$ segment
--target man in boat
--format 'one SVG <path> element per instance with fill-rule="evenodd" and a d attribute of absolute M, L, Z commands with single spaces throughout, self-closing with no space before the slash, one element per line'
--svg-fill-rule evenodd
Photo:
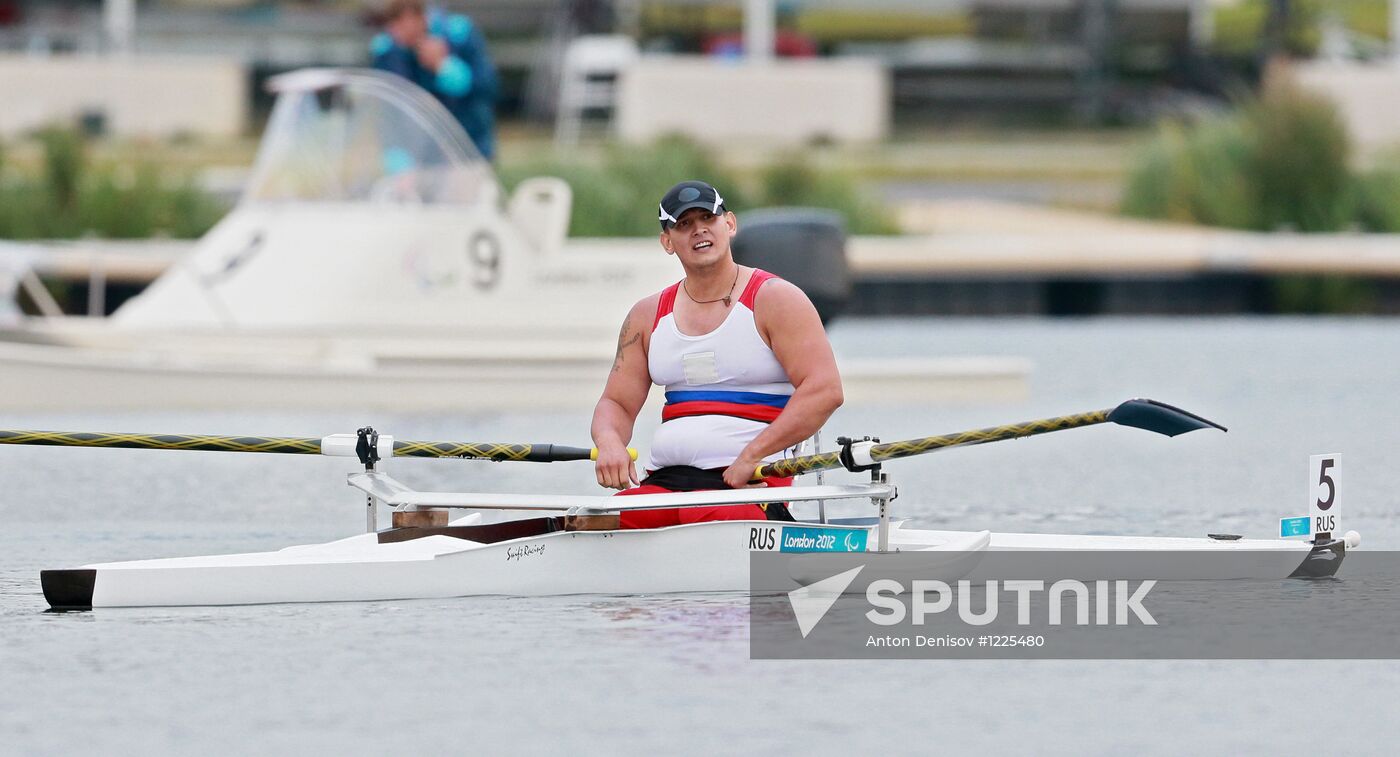
<path fill-rule="evenodd" d="M 800 288 L 763 271 L 736 264 L 730 245 L 738 230 L 737 220 L 715 188 L 702 181 L 684 181 L 671 188 L 659 202 L 660 246 L 680 261 L 685 277 L 674 285 L 634 304 L 621 329 L 615 361 L 592 420 L 592 436 L 598 451 L 596 474 L 599 484 L 631 494 L 746 487 L 760 462 L 779 459 L 783 452 L 815 434 L 844 400 L 835 359 L 816 309 Z M 741 505 L 627 512 L 621 516 L 622 528 L 647 528 L 710 520 L 791 519 L 782 506 Z M 639 481 L 627 449 L 637 418 L 653 383 L 665 388 L 664 422 L 653 437 L 646 477 Z M 790 485 L 789 478 L 764 481 L 769 486 Z"/>
<path fill-rule="evenodd" d="M 495 100 L 498 88 L 495 68 L 487 52 L 484 36 L 468 16 L 430 11 L 423 0 L 387 0 L 380 15 L 383 31 L 370 41 L 374 68 L 397 74 L 417 84 L 434 95 L 461 124 L 485 159 L 493 160 L 495 151 Z"/>

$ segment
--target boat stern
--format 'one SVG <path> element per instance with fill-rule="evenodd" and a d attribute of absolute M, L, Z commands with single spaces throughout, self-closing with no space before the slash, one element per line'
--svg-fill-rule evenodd
<path fill-rule="evenodd" d="M 43 593 L 52 610 L 57 611 L 91 610 L 97 571 L 92 569 L 41 570 L 41 582 Z"/>

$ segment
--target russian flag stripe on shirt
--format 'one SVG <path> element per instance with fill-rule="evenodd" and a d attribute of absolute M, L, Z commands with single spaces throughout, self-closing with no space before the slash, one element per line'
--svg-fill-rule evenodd
<path fill-rule="evenodd" d="M 749 392 L 719 391 L 674 391 L 665 393 L 667 402 L 662 411 L 662 422 L 677 418 L 704 415 L 723 415 L 768 423 L 776 419 L 789 400 L 789 396 Z"/>
<path fill-rule="evenodd" d="M 669 391 L 665 393 L 666 404 L 695 401 L 726 402 L 740 404 L 765 405 L 780 408 L 784 408 L 790 398 L 790 395 L 732 391 Z"/>

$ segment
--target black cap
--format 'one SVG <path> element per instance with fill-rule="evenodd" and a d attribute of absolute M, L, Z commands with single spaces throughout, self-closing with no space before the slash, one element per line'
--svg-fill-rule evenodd
<path fill-rule="evenodd" d="M 684 212 L 693 208 L 704 208 L 716 214 L 720 214 L 726 211 L 723 199 L 714 187 L 703 181 L 694 180 L 678 183 L 665 193 L 659 205 L 659 220 L 663 230 L 670 228 L 676 223 Z"/>

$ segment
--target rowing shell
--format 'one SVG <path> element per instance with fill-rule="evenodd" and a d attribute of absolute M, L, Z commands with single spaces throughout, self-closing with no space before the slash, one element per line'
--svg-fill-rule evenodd
<path fill-rule="evenodd" d="M 414 500 L 468 511 L 445 527 L 393 529 L 271 552 L 104 563 L 42 572 L 43 591 L 52 608 L 64 610 L 104 607 L 222 605 L 441 598 L 483 595 L 645 594 L 687 592 L 789 591 L 825 576 L 808 574 L 814 554 L 844 554 L 850 557 L 888 558 L 874 553 L 877 518 L 860 518 L 829 522 L 717 521 L 646 530 L 567 531 L 558 517 L 539 517 L 540 510 L 604 511 L 756 501 L 790 501 L 889 496 L 891 487 L 881 484 L 803 487 L 769 492 L 758 490 L 649 495 L 618 498 L 415 492 L 377 473 L 372 484 L 356 473 L 351 478 L 364 487 L 377 486 L 392 504 Z M 898 521 L 891 526 L 890 547 L 913 561 L 919 577 L 939 580 L 999 578 L 1008 554 L 1061 552 L 1079 561 L 1064 564 L 1064 577 L 1132 579 L 1280 578 L 1295 575 L 1331 575 L 1339 567 L 1346 545 L 1339 540 L 1320 546 L 1288 540 L 1234 540 L 1039 535 L 909 529 Z M 792 560 L 788 574 L 771 585 L 750 586 L 750 556 L 772 552 Z M 1161 554 L 1162 560 L 1142 563 L 1142 575 L 1124 574 L 1121 562 L 1101 560 L 1128 552 Z M 1182 559 L 1183 554 L 1214 556 L 1214 560 Z M 504 513 L 506 520 L 485 522 Z M 1222 564 L 1221 555 L 1238 558 Z"/>
<path fill-rule="evenodd" d="M 642 530 L 568 531 L 558 516 L 539 517 L 539 511 L 567 511 L 731 504 L 737 501 L 773 502 L 889 495 L 889 486 L 807 486 L 778 493 L 759 490 L 703 492 L 623 498 L 416 492 L 382 474 L 354 474 L 350 480 L 365 490 L 376 489 L 392 505 L 414 498 L 450 508 L 461 502 L 480 503 L 445 527 L 392 529 L 321 544 L 291 547 L 272 552 L 102 563 L 71 570 L 42 571 L 40 583 L 53 609 L 86 609 L 94 607 L 216 605 L 434 598 L 486 595 L 642 594 L 749 591 L 749 562 L 751 553 L 805 554 L 865 552 L 873 543 L 874 520 L 866 519 L 851 523 L 791 523 L 772 521 L 718 521 Z M 929 562 L 934 574 L 951 580 L 966 574 L 990 538 L 983 532 L 933 539 L 918 549 L 946 554 L 948 559 Z M 759 589 L 779 591 L 799 588 L 795 578 Z M 485 516 L 508 518 L 488 524 Z"/>
<path fill-rule="evenodd" d="M 652 594 L 682 592 L 737 592 L 749 590 L 749 556 L 752 544 L 799 540 L 865 548 L 871 527 L 810 524 L 776 524 L 765 521 L 720 521 L 649 530 L 614 531 L 556 531 L 489 544 L 438 534 L 397 542 L 383 542 L 380 534 L 364 534 L 325 544 L 293 547 L 273 552 L 97 564 L 74 570 L 43 571 L 41 584 L 53 609 L 89 609 L 95 607 L 216 605 L 441 598 L 486 595 Z M 953 580 L 965 575 L 989 539 L 984 533 L 961 535 L 927 548 L 948 556 L 929 577 Z M 791 577 L 760 591 L 786 591 L 800 587 Z M 457 520 L 455 528 L 471 528 L 470 518 Z"/>
<path fill-rule="evenodd" d="M 291 547 L 274 552 L 106 563 L 41 573 L 44 595 L 55 610 L 129 606 L 219 605 L 457 597 L 475 595 L 643 594 L 676 592 L 791 591 L 827 578 L 814 554 L 830 553 L 935 580 L 1137 579 L 1186 580 L 1332 576 L 1348 550 L 1360 544 L 1354 531 L 1336 540 L 1335 486 L 1327 476 L 1329 515 L 1310 533 L 1299 534 L 1312 540 L 1246 540 L 1233 536 L 1182 538 L 1042 535 L 908 529 L 890 518 L 889 505 L 898 495 L 879 463 L 936 451 L 1110 423 L 1173 437 L 1198 429 L 1225 427 L 1154 399 L 1133 399 L 1110 409 L 885 444 L 841 439 L 842 451 L 788 459 L 759 467 L 756 478 L 843 467 L 873 474 L 870 484 L 656 494 L 625 497 L 417 492 L 376 469 L 379 460 L 403 455 L 545 462 L 596 458 L 595 450 L 549 445 L 398 442 L 367 427 L 354 434 L 320 438 L 210 437 L 0 430 L 0 443 L 341 455 L 358 457 L 366 469 L 347 480 L 367 495 L 367 534 L 324 544 Z M 874 518 L 826 522 L 720 521 L 644 530 L 605 530 L 623 511 L 760 503 L 818 501 L 868 498 L 880 514 Z M 443 512 L 412 520 L 415 526 L 376 532 L 380 502 L 402 511 L 467 510 L 447 526 L 432 526 Z M 788 570 L 750 576 L 751 555 L 766 552 L 786 554 Z"/>

